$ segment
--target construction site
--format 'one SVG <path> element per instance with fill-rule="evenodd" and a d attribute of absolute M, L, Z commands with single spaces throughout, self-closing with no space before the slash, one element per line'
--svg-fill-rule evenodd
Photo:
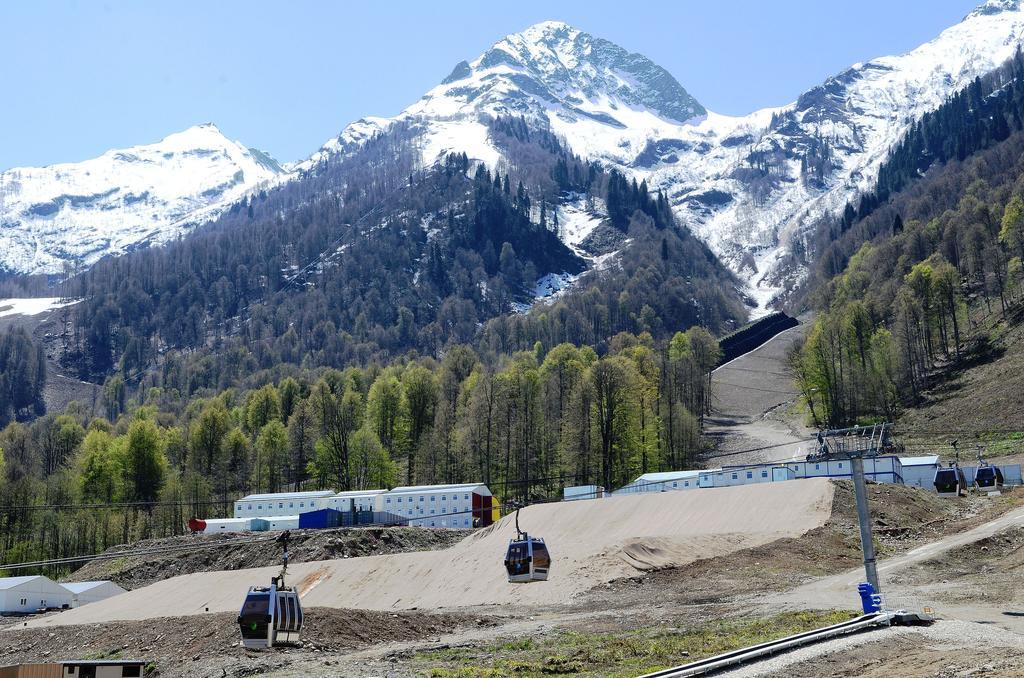
<path fill-rule="evenodd" d="M 539 503 L 508 511 L 494 524 L 474 530 L 386 527 L 297 530 L 284 539 L 291 560 L 283 577 L 279 533 L 197 534 L 120 547 L 82 567 L 76 578 L 111 580 L 129 591 L 70 610 L 0 619 L 0 666 L 73 659 L 143 661 L 149 676 L 287 676 L 694 675 L 723 672 L 727 675 L 1019 675 L 1024 661 L 1024 597 L 1020 585 L 1024 539 L 1024 492 L 1014 488 L 943 496 L 927 488 L 891 482 L 869 482 L 858 489 L 856 479 L 809 477 L 687 491 L 631 492 L 568 502 Z M 783 355 L 801 329 L 795 327 L 716 371 L 718 457 L 705 460 L 708 467 L 802 459 L 827 447 L 785 410 L 795 396 L 785 393 Z M 301 637 L 267 643 L 265 623 L 251 646 L 244 621 L 246 605 L 267 595 L 280 597 L 277 616 L 290 614 L 289 595 L 300 605 Z M 926 624 L 896 626 L 892 612 L 909 613 Z M 868 549 L 857 495 L 867 510 Z M 729 388 L 733 383 L 760 384 L 762 391 Z M 516 548 L 532 554 L 518 570 Z M 877 452 L 884 447 L 880 435 L 866 444 Z M 875 597 L 858 589 L 870 580 Z"/>

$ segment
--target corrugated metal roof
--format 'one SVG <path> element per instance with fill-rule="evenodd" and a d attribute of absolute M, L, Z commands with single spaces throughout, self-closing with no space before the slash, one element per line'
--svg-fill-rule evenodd
<path fill-rule="evenodd" d="M 382 489 L 377 489 L 373 490 L 351 491 L 340 492 L 332 496 L 335 498 L 347 498 L 365 496 L 374 496 L 388 492 L 388 490 Z"/>
<path fill-rule="evenodd" d="M 633 483 L 652 482 L 661 482 L 681 479 L 686 478 L 694 478 L 699 476 L 701 470 L 686 470 L 682 471 L 656 472 L 643 474 L 634 480 Z"/>
<path fill-rule="evenodd" d="M 101 581 L 75 582 L 60 583 L 61 586 L 74 593 L 81 593 L 104 585 L 114 583 L 107 580 Z"/>
<path fill-rule="evenodd" d="M 908 457 L 898 457 L 902 466 L 935 466 L 939 464 L 939 455 L 926 455 L 928 456 Z"/>
<path fill-rule="evenodd" d="M 40 575 L 30 575 L 28 576 L 19 576 L 0 578 L 0 590 L 13 588 L 28 582 L 39 579 L 48 579 Z"/>
<path fill-rule="evenodd" d="M 320 491 L 311 491 L 284 493 L 250 494 L 236 501 L 275 501 L 291 499 L 320 498 L 329 498 L 336 493 L 332 490 L 324 490 Z"/>
<path fill-rule="evenodd" d="M 403 486 L 392 489 L 389 493 L 393 494 L 406 493 L 448 491 L 463 491 L 480 487 L 487 487 L 482 483 L 465 483 L 463 484 L 458 484 L 415 486 Z"/>

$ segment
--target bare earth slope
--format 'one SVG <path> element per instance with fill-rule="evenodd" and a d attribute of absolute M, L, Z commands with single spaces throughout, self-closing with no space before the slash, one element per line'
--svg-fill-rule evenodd
<path fill-rule="evenodd" d="M 480 605 L 565 603 L 595 586 L 653 568 L 678 566 L 803 534 L 824 524 L 831 514 L 834 486 L 825 479 L 620 497 L 597 500 L 529 506 L 520 513 L 521 525 L 547 539 L 555 562 L 550 580 L 542 585 L 520 586 L 507 584 L 501 564 L 506 546 L 516 530 L 511 516 L 445 550 L 297 564 L 290 571 L 290 581 L 299 585 L 304 605 L 379 610 L 442 608 Z M 32 622 L 28 626 L 83 624 L 236 610 L 249 584 L 267 582 L 276 572 L 275 567 L 240 571 L 200 573 L 165 580 L 111 599 Z"/>

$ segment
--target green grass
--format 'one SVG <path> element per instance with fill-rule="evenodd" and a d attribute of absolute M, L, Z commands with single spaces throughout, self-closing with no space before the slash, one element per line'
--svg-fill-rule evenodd
<path fill-rule="evenodd" d="M 789 612 L 766 618 L 738 618 L 673 629 L 656 628 L 616 633 L 594 633 L 562 632 L 542 637 L 506 638 L 481 646 L 452 648 L 418 653 L 413 660 L 420 675 L 436 678 L 487 678 L 499 676 L 521 676 L 525 678 L 560 675 L 634 676 L 847 620 L 852 616 L 848 611 Z"/>

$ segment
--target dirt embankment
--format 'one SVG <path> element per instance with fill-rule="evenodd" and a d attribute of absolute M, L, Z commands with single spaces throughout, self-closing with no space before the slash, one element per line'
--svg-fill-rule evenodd
<path fill-rule="evenodd" d="M 863 562 L 853 489 L 851 481 L 836 481 L 831 515 L 825 524 L 798 537 L 786 538 L 719 557 L 705 558 L 681 567 L 665 568 L 644 576 L 621 579 L 590 591 L 585 598 L 586 605 L 633 606 L 640 600 L 660 606 L 668 601 L 688 605 L 728 605 L 748 599 L 751 591 L 783 591 L 819 577 L 837 574 L 857 567 Z M 921 489 L 891 484 L 868 484 L 868 491 L 874 534 L 880 558 L 904 553 L 918 546 L 975 526 L 1018 506 L 1022 498 L 1009 495 L 998 498 L 979 497 L 943 498 Z"/>
<path fill-rule="evenodd" d="M 112 554 L 149 549 L 185 547 L 192 545 L 205 547 L 194 550 L 185 549 L 157 555 L 131 556 L 89 562 L 66 579 L 72 581 L 111 580 L 130 591 L 174 576 L 192 573 L 242 569 L 275 565 L 281 562 L 281 549 L 272 540 L 253 543 L 231 543 L 241 539 L 266 537 L 263 533 L 239 534 L 201 534 L 150 540 L 112 547 L 105 553 Z M 387 528 L 344 528 L 320 530 L 293 530 L 289 549 L 291 563 L 297 563 L 448 548 L 466 537 L 472 530 L 391 527 Z M 225 544 L 222 548 L 204 548 L 221 542 Z"/>
<path fill-rule="evenodd" d="M 0 665 L 65 659 L 108 658 L 140 659 L 153 664 L 161 677 L 192 676 L 245 676 L 271 672 L 298 664 L 313 663 L 324 676 L 332 673 L 331 665 L 354 650 L 380 643 L 428 639 L 459 628 L 488 626 L 494 623 L 485 617 L 453 614 L 429 614 L 413 611 L 392 613 L 324 608 L 307 609 L 300 647 L 261 651 L 247 650 L 240 646 L 236 614 L 228 612 L 187 617 L 160 618 L 141 622 L 114 622 L 100 625 L 5 631 L 0 648 Z"/>
<path fill-rule="evenodd" d="M 995 534 L 950 550 L 892 575 L 892 582 L 899 584 L 913 584 L 917 582 L 927 582 L 933 596 L 940 602 L 958 604 L 986 605 L 1005 610 L 1004 614 L 1019 616 L 1024 615 L 1024 526 L 1013 526 Z"/>

